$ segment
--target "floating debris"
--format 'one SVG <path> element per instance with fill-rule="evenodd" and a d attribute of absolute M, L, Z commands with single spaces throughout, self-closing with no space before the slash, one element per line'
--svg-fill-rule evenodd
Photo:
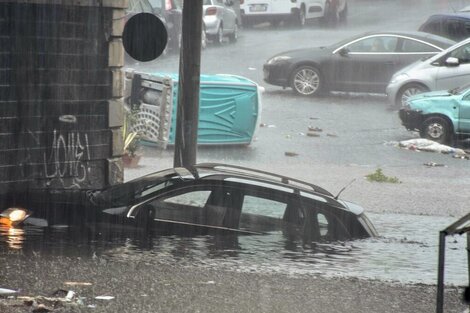
<path fill-rule="evenodd" d="M 322 132 L 323 130 L 321 128 L 312 126 L 308 126 L 308 130 L 311 131 L 318 132 Z"/>
<path fill-rule="evenodd" d="M 443 167 L 446 165 L 439 163 L 432 162 L 429 162 L 422 164 L 428 167 Z"/>
<path fill-rule="evenodd" d="M 302 132 L 297 133 L 301 136 L 305 136 L 306 134 Z"/>
<path fill-rule="evenodd" d="M 64 282 L 64 285 L 73 286 L 89 286 L 93 285 L 92 283 L 88 282 L 79 282 L 67 281 L 69 282 Z"/>
<path fill-rule="evenodd" d="M 320 137 L 320 134 L 316 133 L 307 133 L 307 136 L 312 137 Z"/>
<path fill-rule="evenodd" d="M 95 297 L 95 299 L 100 300 L 109 300 L 107 301 L 112 300 L 116 298 L 114 296 L 110 296 L 102 295 L 103 296 L 99 296 Z"/>
<path fill-rule="evenodd" d="M 254 71 L 257 69 L 254 67 L 248 67 L 249 70 Z"/>
<path fill-rule="evenodd" d="M 298 156 L 298 153 L 292 152 L 285 152 L 285 156 L 291 156 L 289 157 Z"/>
<path fill-rule="evenodd" d="M 330 133 L 325 134 L 329 137 L 338 137 L 338 135 Z"/>
<path fill-rule="evenodd" d="M 41 313 L 50 312 L 53 310 L 51 309 L 50 309 L 43 304 L 40 304 L 31 312 L 36 313 Z"/>
<path fill-rule="evenodd" d="M 290 139 L 293 137 L 290 135 L 286 135 L 285 137 L 286 139 Z"/>
<path fill-rule="evenodd" d="M 260 123 L 260 125 L 258 126 L 262 127 L 271 128 L 275 128 L 276 126 L 272 124 Z"/>
<path fill-rule="evenodd" d="M 10 289 L 4 288 L 0 288 L 0 296 L 7 296 L 14 295 L 18 293 L 18 291 Z"/>
<path fill-rule="evenodd" d="M 310 120 L 317 120 L 320 118 L 314 117 L 309 117 Z"/>

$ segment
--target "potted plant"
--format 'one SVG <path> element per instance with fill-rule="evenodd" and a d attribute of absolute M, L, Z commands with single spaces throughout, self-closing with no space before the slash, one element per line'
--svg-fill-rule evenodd
<path fill-rule="evenodd" d="M 133 168 L 137 167 L 142 155 L 139 151 L 140 145 L 141 134 L 138 132 L 132 130 L 132 125 L 135 121 L 137 117 L 138 110 L 129 110 L 126 114 L 124 121 L 123 129 L 123 133 L 124 149 L 122 158 L 124 167 L 128 167 Z"/>

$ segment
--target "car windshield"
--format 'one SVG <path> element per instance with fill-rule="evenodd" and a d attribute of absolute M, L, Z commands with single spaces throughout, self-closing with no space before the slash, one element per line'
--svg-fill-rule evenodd
<path fill-rule="evenodd" d="M 0 312 L 62 311 L 119 312 L 276 312 L 365 313 L 466 312 L 468 305 L 462 302 L 465 287 L 469 285 L 467 223 L 459 230 L 448 226 L 470 213 L 470 14 L 458 11 L 470 5 L 470 0 L 0 0 Z"/>

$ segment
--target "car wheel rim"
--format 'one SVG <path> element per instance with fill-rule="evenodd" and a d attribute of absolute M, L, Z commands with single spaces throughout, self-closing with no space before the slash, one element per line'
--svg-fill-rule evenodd
<path fill-rule="evenodd" d="M 319 76 L 314 70 L 310 69 L 302 69 L 295 74 L 294 80 L 294 84 L 295 88 L 299 93 L 304 95 L 308 95 L 312 94 L 316 92 L 319 86 L 320 80 Z"/>
<path fill-rule="evenodd" d="M 407 88 L 403 93 L 401 98 L 401 102 L 402 106 L 406 105 L 409 98 L 415 95 L 423 92 L 423 89 L 418 87 L 410 87 L 412 88 Z"/>
<path fill-rule="evenodd" d="M 438 123 L 433 123 L 429 125 L 428 124 L 427 131 L 428 137 L 436 140 L 441 138 L 444 136 L 445 132 L 444 126 Z"/>

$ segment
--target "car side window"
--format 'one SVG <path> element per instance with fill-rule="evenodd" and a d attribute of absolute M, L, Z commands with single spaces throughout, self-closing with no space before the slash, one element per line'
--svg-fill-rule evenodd
<path fill-rule="evenodd" d="M 388 36 L 375 36 L 377 37 L 372 37 L 357 41 L 347 46 L 348 51 L 354 53 L 386 53 L 395 52 L 398 40 L 396 37 Z"/>
<path fill-rule="evenodd" d="M 275 218 L 283 218 L 287 204 L 286 203 L 264 198 L 257 197 L 248 195 L 245 195 L 243 201 L 242 208 L 242 212 L 248 214 L 259 214 Z"/>
<path fill-rule="evenodd" d="M 206 204 L 213 190 L 207 188 L 198 190 L 188 188 L 178 191 L 176 194 L 163 199 L 158 199 L 146 204 L 151 207 L 153 211 L 153 217 L 157 220 L 162 220 L 203 225 L 207 224 Z"/>
<path fill-rule="evenodd" d="M 408 39 L 404 39 L 402 45 L 401 52 L 416 53 L 433 53 L 441 51 L 435 47 L 429 45 L 415 40 Z"/>
<path fill-rule="evenodd" d="M 454 57 L 458 59 L 460 64 L 465 64 L 470 63 L 470 44 L 468 44 L 453 50 L 454 51 L 450 52 L 449 57 Z"/>
<path fill-rule="evenodd" d="M 210 190 L 198 190 L 200 191 L 195 191 L 181 194 L 173 197 L 168 198 L 164 200 L 163 201 L 167 203 L 171 203 L 184 205 L 198 207 L 202 208 L 206 204 L 211 192 Z"/>
<path fill-rule="evenodd" d="M 446 33 L 447 33 L 449 37 L 456 39 L 461 39 L 464 35 L 463 27 L 462 22 L 456 19 L 450 19 L 446 21 L 445 25 Z"/>
<path fill-rule="evenodd" d="M 289 197 L 282 197 L 277 199 L 273 199 L 268 195 L 260 193 L 244 194 L 241 210 L 240 224 L 240 229 L 259 232 L 268 232 L 286 230 L 286 227 L 290 227 L 291 230 L 295 229 L 303 225 L 304 219 L 304 214 L 300 206 L 290 203 Z"/>

